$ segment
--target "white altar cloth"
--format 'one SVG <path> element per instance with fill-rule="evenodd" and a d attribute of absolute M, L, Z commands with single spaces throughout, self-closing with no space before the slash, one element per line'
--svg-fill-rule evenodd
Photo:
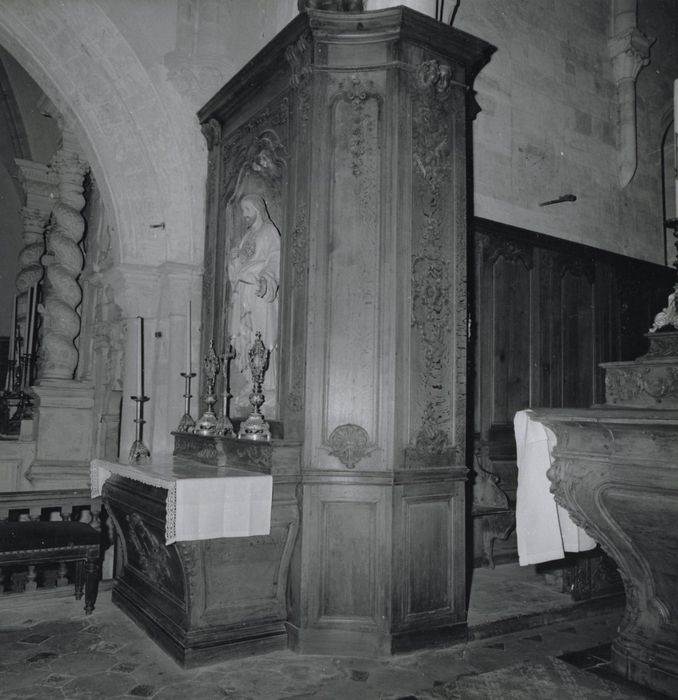
<path fill-rule="evenodd" d="M 559 506 L 550 492 L 550 483 L 546 474 L 551 465 L 551 454 L 557 439 L 551 430 L 532 417 L 532 411 L 525 410 L 515 413 L 514 426 L 517 451 L 518 479 L 516 510 L 516 532 L 520 566 L 534 564 L 563 558 L 565 551 L 574 552 L 589 550 L 595 548 L 596 542 L 572 521 L 567 511 Z"/>
<path fill-rule="evenodd" d="M 154 457 L 152 464 L 139 467 L 96 459 L 91 462 L 90 470 L 92 498 L 100 496 L 104 482 L 113 474 L 118 475 L 167 490 L 166 509 L 166 543 L 227 537 L 241 537 L 270 534 L 272 495 L 272 479 L 270 475 L 256 474 L 243 470 L 220 467 L 208 467 L 169 455 L 164 457 Z"/>

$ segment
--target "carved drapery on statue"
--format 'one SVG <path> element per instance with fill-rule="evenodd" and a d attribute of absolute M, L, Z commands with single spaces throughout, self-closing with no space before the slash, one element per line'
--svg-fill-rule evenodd
<path fill-rule="evenodd" d="M 260 332 L 265 346 L 271 351 L 263 388 L 267 416 L 276 417 L 278 408 L 279 298 L 281 232 L 275 222 L 282 221 L 282 198 L 287 166 L 286 129 L 289 107 L 287 97 L 275 104 L 268 106 L 228 138 L 221 152 L 224 187 L 221 193 L 220 209 L 224 212 L 226 237 L 226 279 L 228 283 L 223 333 L 225 349 L 231 344 L 235 352 L 230 381 L 232 415 L 245 416 L 251 408 L 249 400 L 252 384 L 248 362 L 248 352 L 254 342 L 256 333 Z"/>
<path fill-rule="evenodd" d="M 228 338 L 235 351 L 234 364 L 239 373 L 231 375 L 232 405 L 240 413 L 249 410 L 253 380 L 248 355 L 258 336 L 269 350 L 269 358 L 263 386 L 267 407 L 272 408 L 277 404 L 277 378 L 278 298 L 280 275 L 280 234 L 270 218 L 263 198 L 258 195 L 247 194 L 243 196 L 239 203 L 242 216 L 247 226 L 246 232 L 239 244 L 230 249 L 228 263 L 228 278 L 230 285 L 230 296 L 228 314 Z"/>
<path fill-rule="evenodd" d="M 80 331 L 80 317 L 77 310 L 82 298 L 82 292 L 77 280 L 83 268 L 84 258 L 79 245 L 85 232 L 85 222 L 80 212 L 84 209 L 83 180 L 89 167 L 73 149 L 61 148 L 54 157 L 53 166 L 58 182 L 58 200 L 54 207 L 46 238 L 46 251 L 42 258 L 45 274 L 43 293 L 44 318 L 40 346 L 39 379 L 72 379 L 78 362 L 78 353 L 74 342 Z"/>

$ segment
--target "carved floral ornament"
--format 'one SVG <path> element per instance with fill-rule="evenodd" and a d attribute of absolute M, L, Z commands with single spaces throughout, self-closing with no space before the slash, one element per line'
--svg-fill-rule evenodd
<path fill-rule="evenodd" d="M 326 443 L 323 447 L 328 450 L 329 454 L 337 458 L 347 469 L 354 469 L 357 464 L 365 457 L 375 450 L 378 447 L 370 442 L 369 435 L 365 429 L 360 426 L 353 424 L 344 424 L 335 428 L 329 436 Z"/>
<path fill-rule="evenodd" d="M 608 368 L 605 381 L 606 387 L 606 395 L 609 402 L 626 401 L 645 395 L 658 402 L 667 398 L 678 398 L 678 368 L 674 367 L 662 368 L 643 367 L 645 368 L 621 369 Z"/>
<path fill-rule="evenodd" d="M 457 82 L 452 80 L 452 69 L 448 64 L 432 59 L 423 62 L 416 67 L 414 74 L 416 88 L 420 91 L 429 92 L 441 99 L 446 98 L 452 84 L 459 85 Z M 462 86 L 465 90 L 467 86 Z"/>
<path fill-rule="evenodd" d="M 229 203 L 240 193 L 242 184 L 249 175 L 254 176 L 265 184 L 267 188 L 277 199 L 280 195 L 287 166 L 287 150 L 279 135 L 274 129 L 266 128 L 254 134 L 249 134 L 245 137 L 240 134 L 229 142 L 224 150 L 225 179 L 224 200 Z"/>
<path fill-rule="evenodd" d="M 418 254 L 413 255 L 411 272 L 412 288 L 412 327 L 419 330 L 424 360 L 421 375 L 423 390 L 423 407 L 420 427 L 410 446 L 419 454 L 443 454 L 451 448 L 449 429 L 452 420 L 448 382 L 449 358 L 449 334 L 453 317 L 451 302 L 453 280 L 450 260 L 446 257 L 442 231 L 445 219 L 442 192 L 446 190 L 450 177 L 449 115 L 445 99 L 448 95 L 451 82 L 451 67 L 431 59 L 419 65 L 414 74 L 414 83 L 418 97 L 414 100 L 413 121 L 413 175 L 418 197 L 422 204 L 422 225 Z"/>

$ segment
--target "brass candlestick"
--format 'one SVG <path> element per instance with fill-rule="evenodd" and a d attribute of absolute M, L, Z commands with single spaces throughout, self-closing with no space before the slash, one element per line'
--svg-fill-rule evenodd
<path fill-rule="evenodd" d="M 216 434 L 222 436 L 235 436 L 233 425 L 229 418 L 229 403 L 231 396 L 229 383 L 230 379 L 230 361 L 235 358 L 235 352 L 231 343 L 227 351 L 222 354 L 221 359 L 224 381 L 222 400 L 222 413 L 217 422 L 216 429 Z"/>
<path fill-rule="evenodd" d="M 185 392 L 183 396 L 185 400 L 184 413 L 179 423 L 177 430 L 179 432 L 193 432 L 195 426 L 195 422 L 190 413 L 190 400 L 192 396 L 191 391 L 191 379 L 197 375 L 190 372 L 182 372 L 181 375 L 185 380 Z"/>
<path fill-rule="evenodd" d="M 252 374 L 253 388 L 249 398 L 254 410 L 246 420 L 241 423 L 238 435 L 239 439 L 256 440 L 272 440 L 269 426 L 260 410 L 265 400 L 262 388 L 265 373 L 268 367 L 270 353 L 265 347 L 261 338 L 261 333 L 257 331 L 255 342 L 248 352 L 250 369 Z"/>
<path fill-rule="evenodd" d="M 146 421 L 143 418 L 143 403 L 150 399 L 146 396 L 134 396 L 130 397 L 136 402 L 136 416 L 134 420 L 135 426 L 135 439 L 130 450 L 128 461 L 130 465 L 142 465 L 150 463 L 151 459 L 150 449 L 143 443 L 143 425 Z"/>
<path fill-rule="evenodd" d="M 220 362 L 214 350 L 213 340 L 210 340 L 208 352 L 204 359 L 204 364 L 207 383 L 207 393 L 205 397 L 205 402 L 207 405 L 207 409 L 200 418 L 195 426 L 194 433 L 199 435 L 210 436 L 216 434 L 217 418 L 214 412 L 213 407 L 217 400 L 215 393 L 215 387 L 216 377 L 220 368 Z"/>

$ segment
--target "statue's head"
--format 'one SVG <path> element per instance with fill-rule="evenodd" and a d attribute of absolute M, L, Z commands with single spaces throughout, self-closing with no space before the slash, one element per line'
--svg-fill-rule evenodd
<path fill-rule="evenodd" d="M 268 213 L 264 199 L 260 195 L 252 194 L 246 194 L 240 200 L 240 207 L 243 218 L 249 228 L 257 222 L 263 223 L 269 219 Z"/>

